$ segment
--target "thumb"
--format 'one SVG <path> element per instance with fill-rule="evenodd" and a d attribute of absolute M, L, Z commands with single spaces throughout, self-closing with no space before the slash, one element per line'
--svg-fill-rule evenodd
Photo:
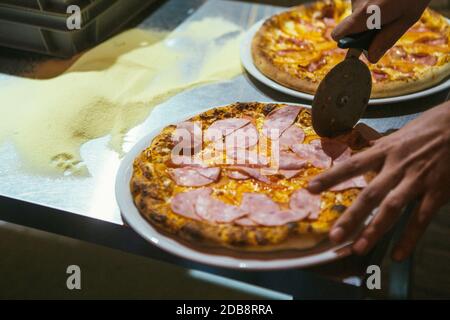
<path fill-rule="evenodd" d="M 340 24 L 336 26 L 331 35 L 334 40 L 337 41 L 344 37 L 348 35 L 362 32 L 367 30 L 367 18 L 366 14 L 364 10 L 358 8 L 355 12 L 343 20 Z"/>

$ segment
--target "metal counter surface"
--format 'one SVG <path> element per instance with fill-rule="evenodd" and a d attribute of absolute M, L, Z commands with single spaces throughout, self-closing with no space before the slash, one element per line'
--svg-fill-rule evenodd
<path fill-rule="evenodd" d="M 81 155 L 92 176 L 86 178 L 37 176 L 27 173 L 21 169 L 20 159 L 11 142 L 0 145 L 0 213 L 0 219 L 102 244 L 131 252 L 148 255 L 181 264 L 186 264 L 154 249 L 150 250 L 151 245 L 139 242 L 138 236 L 124 227 L 114 196 L 115 174 L 120 162 L 119 155 L 107 148 L 108 136 L 85 143 L 81 149 Z M 131 146 L 149 131 L 183 119 L 186 115 L 212 107 L 239 101 L 279 101 L 307 103 L 275 92 L 265 87 L 245 73 L 229 81 L 200 87 L 181 93 L 158 106 L 142 124 L 130 131 L 126 138 L 125 150 L 129 150 Z M 206 17 L 222 17 L 239 25 L 245 30 L 259 20 L 284 8 L 241 1 L 211 0 L 168 0 L 153 8 L 146 19 L 138 26 L 142 28 L 157 28 L 170 31 L 188 21 L 200 20 Z M 445 100 L 446 92 L 418 100 L 392 105 L 369 107 L 362 121 L 380 132 L 385 132 L 399 128 L 416 117 L 424 110 Z M 0 63 L 27 69 L 28 60 L 6 57 L 0 51 Z M 283 289 L 272 281 L 261 281 L 262 277 L 255 274 L 251 282 L 277 289 Z M 0 76 L 0 85 L 9 81 L 14 77 L 3 72 Z M 202 269 L 237 278 L 241 278 L 226 271 L 217 272 L 208 267 Z"/>

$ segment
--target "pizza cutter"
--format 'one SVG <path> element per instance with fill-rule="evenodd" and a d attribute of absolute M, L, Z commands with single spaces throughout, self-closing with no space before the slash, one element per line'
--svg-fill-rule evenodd
<path fill-rule="evenodd" d="M 367 51 L 378 30 L 370 30 L 365 32 L 348 36 L 341 39 L 338 43 L 338 47 L 348 50 L 345 60 L 334 67 L 325 77 L 322 81 L 319 86 L 312 105 L 312 117 L 313 127 L 317 134 L 323 137 L 334 137 L 344 133 L 352 129 L 361 118 L 368 104 L 371 95 L 372 85 L 371 73 L 367 65 L 359 59 L 363 51 Z"/>

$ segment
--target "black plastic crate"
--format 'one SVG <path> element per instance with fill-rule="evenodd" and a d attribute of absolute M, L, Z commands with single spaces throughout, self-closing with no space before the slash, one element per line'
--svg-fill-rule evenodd
<path fill-rule="evenodd" d="M 92 3 L 98 0 L 0 0 L 0 5 L 5 5 L 18 8 L 25 9 L 31 9 L 40 11 L 45 12 L 51 12 L 66 13 L 68 6 L 73 5 L 77 5 L 82 9 Z"/>
<path fill-rule="evenodd" d="M 0 45 L 29 51 L 33 51 L 59 57 L 69 57 L 104 40 L 122 27 L 143 10 L 156 0 L 22 0 L 18 1 L 8 0 L 0 0 Z M 80 5 L 82 21 L 80 30 L 67 30 L 67 15 L 66 7 L 73 4 Z"/>

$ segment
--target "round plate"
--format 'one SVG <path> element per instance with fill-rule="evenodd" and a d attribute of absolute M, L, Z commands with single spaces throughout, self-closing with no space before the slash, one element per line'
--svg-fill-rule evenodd
<path fill-rule="evenodd" d="M 326 240 L 316 247 L 308 250 L 297 250 L 259 253 L 247 252 L 242 252 L 216 247 L 195 246 L 181 241 L 155 228 L 141 216 L 134 204 L 129 185 L 132 174 L 134 160 L 143 150 L 147 148 L 155 136 L 159 134 L 161 129 L 153 131 L 138 142 L 124 158 L 117 173 L 115 191 L 118 204 L 123 218 L 127 224 L 146 240 L 164 250 L 181 257 L 205 264 L 228 268 L 254 270 L 269 270 L 306 267 L 326 263 L 347 256 L 351 253 L 349 242 L 337 246 Z"/>
<path fill-rule="evenodd" d="M 280 92 L 296 97 L 308 100 L 313 102 L 314 96 L 313 95 L 288 88 L 272 80 L 264 75 L 254 64 L 251 50 L 251 46 L 253 38 L 264 22 L 264 20 L 258 22 L 248 30 L 243 39 L 240 50 L 241 60 L 243 65 L 247 72 L 259 81 L 271 88 Z M 369 99 L 369 105 L 376 105 L 394 103 L 411 100 L 431 95 L 450 88 L 450 79 L 448 79 L 435 86 L 425 90 L 410 94 L 401 96 L 387 98 L 373 99 Z"/>

